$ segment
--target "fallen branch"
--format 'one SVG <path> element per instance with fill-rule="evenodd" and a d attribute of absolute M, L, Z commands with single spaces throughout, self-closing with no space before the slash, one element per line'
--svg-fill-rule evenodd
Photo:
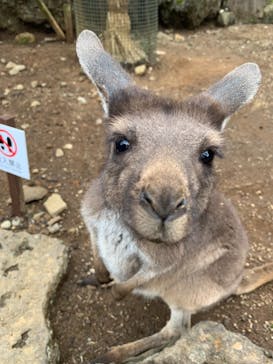
<path fill-rule="evenodd" d="M 65 40 L 65 35 L 63 31 L 55 19 L 52 14 L 43 1 L 44 0 L 37 0 L 37 2 L 41 11 L 44 13 L 52 27 L 56 33 L 59 39 Z"/>

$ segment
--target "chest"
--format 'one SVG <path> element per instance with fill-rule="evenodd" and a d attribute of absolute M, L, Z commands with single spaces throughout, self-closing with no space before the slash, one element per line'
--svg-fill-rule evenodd
<path fill-rule="evenodd" d="M 89 229 L 91 233 L 91 241 L 94 234 L 96 237 L 92 243 L 96 243 L 99 253 L 107 269 L 115 280 L 120 281 L 125 281 L 135 274 L 144 264 L 147 264 L 147 259 L 140 250 L 134 237 L 127 227 L 122 222 L 117 214 L 109 210 L 104 210 L 89 220 Z"/>

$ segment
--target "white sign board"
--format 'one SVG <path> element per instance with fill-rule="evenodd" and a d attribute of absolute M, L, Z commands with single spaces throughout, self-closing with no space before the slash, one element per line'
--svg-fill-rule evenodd
<path fill-rule="evenodd" d="M 7 172 L 26 179 L 30 179 L 29 165 L 28 160 L 25 132 L 23 130 L 17 129 L 0 123 L 0 170 Z"/>

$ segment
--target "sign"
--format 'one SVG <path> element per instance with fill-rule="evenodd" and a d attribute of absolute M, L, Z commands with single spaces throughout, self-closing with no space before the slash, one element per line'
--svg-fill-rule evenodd
<path fill-rule="evenodd" d="M 15 128 L 2 124 L 0 124 L 0 169 L 11 174 L 27 179 L 30 179 L 29 165 L 28 160 L 25 132 L 22 130 Z"/>

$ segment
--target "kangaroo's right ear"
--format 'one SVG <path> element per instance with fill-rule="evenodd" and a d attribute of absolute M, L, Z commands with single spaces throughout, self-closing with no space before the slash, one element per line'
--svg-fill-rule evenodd
<path fill-rule="evenodd" d="M 119 91 L 133 84 L 132 80 L 130 77 L 122 68 L 104 49 L 98 37 L 92 31 L 84 30 L 80 34 L 77 40 L 76 47 L 77 54 L 81 66 L 86 75 L 90 78 L 97 88 L 101 98 L 104 111 L 107 116 L 108 114 L 108 110 L 109 100 Z"/>

